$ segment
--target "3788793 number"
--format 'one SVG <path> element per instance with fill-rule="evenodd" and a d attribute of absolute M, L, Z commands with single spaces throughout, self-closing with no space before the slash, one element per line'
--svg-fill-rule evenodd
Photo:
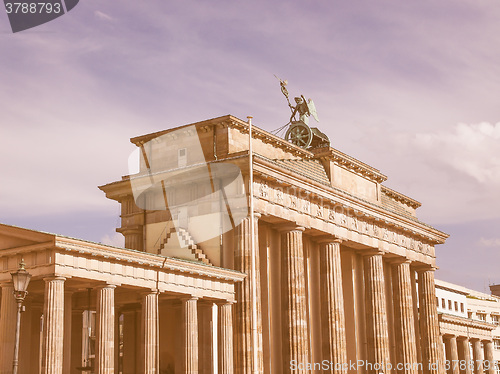
<path fill-rule="evenodd" d="M 41 2 L 37 3 L 25 3 L 17 2 L 15 3 L 5 3 L 7 13 L 9 14 L 13 13 L 16 14 L 20 13 L 24 14 L 49 13 L 47 14 L 53 13 L 57 14 L 61 13 L 61 3 L 45 3 Z"/>

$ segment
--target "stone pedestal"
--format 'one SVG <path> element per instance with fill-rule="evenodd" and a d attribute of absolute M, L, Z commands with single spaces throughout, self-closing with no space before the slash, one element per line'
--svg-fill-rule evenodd
<path fill-rule="evenodd" d="M 219 332 L 218 336 L 219 356 L 219 374 L 233 374 L 234 370 L 233 353 L 233 342 L 232 303 L 224 303 L 222 304 L 218 304 L 218 324 Z"/>
<path fill-rule="evenodd" d="M 340 240 L 328 239 L 330 240 L 320 242 L 320 287 L 322 334 L 322 359 L 327 360 L 339 366 L 331 367 L 330 374 L 336 373 L 341 374 L 347 373 L 347 369 L 341 364 L 347 364 L 347 355 L 346 338 L 343 294 L 340 252 Z"/>
<path fill-rule="evenodd" d="M 13 288 L 12 283 L 1 284 L 2 291 L 0 309 L 0 373 L 12 373 L 15 339 L 16 318 L 17 310 L 17 304 L 13 295 Z"/>
<path fill-rule="evenodd" d="M 446 359 L 449 363 L 447 373 L 450 374 L 460 374 L 460 364 L 459 360 L 457 340 L 455 336 L 445 335 L 443 338 L 445 346 Z"/>
<path fill-rule="evenodd" d="M 389 344 L 385 286 L 383 262 L 382 253 L 378 252 L 372 254 L 366 255 L 364 259 L 365 273 L 365 293 L 366 321 L 368 364 L 372 365 L 367 372 L 377 374 L 381 372 L 387 374 L 391 373 L 389 365 L 390 361 Z"/>
<path fill-rule="evenodd" d="M 96 351 L 95 370 L 96 374 L 114 374 L 114 352 L 115 324 L 114 285 L 106 285 L 98 289 L 96 320 Z"/>
<path fill-rule="evenodd" d="M 480 340 L 472 340 L 473 353 L 474 369 L 474 374 L 483 374 L 483 367 L 482 363 L 483 359 L 482 352 L 482 345 Z"/>
<path fill-rule="evenodd" d="M 284 228 L 281 234 L 281 250 L 282 266 L 281 270 L 282 290 L 282 336 L 283 358 L 283 373 L 292 373 L 291 362 L 298 366 L 299 365 L 305 366 L 309 361 L 308 322 L 306 310 L 307 304 L 306 296 L 304 258 L 302 236 L 304 228 L 295 226 L 294 227 Z M 301 373 L 306 373 L 306 371 L 298 369 L 293 371 L 294 374 Z"/>
<path fill-rule="evenodd" d="M 197 305 L 197 298 L 182 299 L 182 308 L 183 330 L 184 337 L 183 338 L 184 347 L 183 352 L 184 356 L 183 365 L 185 374 L 198 374 L 198 328 Z"/>
<path fill-rule="evenodd" d="M 421 345 L 423 369 L 423 374 L 444 374 L 444 354 L 442 345 L 440 343 L 440 334 L 437 310 L 434 277 L 435 268 L 418 269 L 419 301 L 419 308 L 421 339 Z"/>
<path fill-rule="evenodd" d="M 238 282 L 235 286 L 236 299 L 234 328 L 235 370 L 236 374 L 251 374 L 253 369 L 254 351 L 257 348 L 257 360 L 256 367 L 258 372 L 263 372 L 263 355 L 261 305 L 259 253 L 258 240 L 258 222 L 259 214 L 254 214 L 254 236 L 255 252 L 256 274 L 251 274 L 251 270 L 250 217 L 246 218 L 236 227 L 235 236 L 234 269 L 248 275 L 242 282 Z M 257 320 L 252 323 L 252 289 L 251 285 L 253 276 L 255 276 L 257 287 L 256 291 L 257 305 Z M 252 327 L 257 330 L 257 347 L 253 346 Z"/>
<path fill-rule="evenodd" d="M 484 352 L 485 370 L 486 374 L 496 374 L 496 365 L 499 365 L 500 365 L 500 361 L 498 364 L 495 363 L 494 354 L 494 346 L 492 341 L 490 340 L 486 340 L 488 341 L 483 341 L 484 348 Z"/>
<path fill-rule="evenodd" d="M 394 309 L 394 321 L 396 349 L 396 360 L 403 365 L 403 369 L 398 371 L 398 373 L 417 374 L 417 369 L 414 365 L 417 361 L 417 352 L 414 315 L 410 263 L 409 261 L 405 261 L 394 264 L 392 270 L 392 274 Z"/>
<path fill-rule="evenodd" d="M 45 283 L 44 308 L 43 337 L 42 344 L 43 344 L 42 355 L 42 374 L 63 374 L 64 326 L 64 286 L 65 278 L 57 277 L 43 279 Z"/>
<path fill-rule="evenodd" d="M 471 368 L 469 364 L 471 359 L 470 354 L 470 349 L 469 340 L 466 338 L 460 338 L 462 339 L 457 339 L 458 351 L 458 358 L 460 362 L 464 362 L 467 364 L 460 367 L 459 366 L 459 370 L 460 374 L 471 374 L 472 372 Z"/>
<path fill-rule="evenodd" d="M 158 304 L 158 292 L 154 291 L 143 295 L 142 302 L 142 319 L 144 355 L 143 368 L 143 374 L 157 374 L 159 370 L 159 327 Z"/>

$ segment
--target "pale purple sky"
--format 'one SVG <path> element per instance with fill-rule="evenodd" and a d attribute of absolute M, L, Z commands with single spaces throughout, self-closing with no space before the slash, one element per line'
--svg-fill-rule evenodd
<path fill-rule="evenodd" d="M 452 235 L 445 245 L 437 246 L 439 278 L 483 291 L 489 282 L 500 283 L 500 196 L 500 107 L 498 100 L 500 89 L 500 1 L 422 0 L 330 1 L 188 1 L 107 1 L 83 0 L 69 14 L 36 28 L 12 35 L 5 11 L 0 13 L 0 222 L 108 243 L 116 243 L 115 227 L 119 224 L 119 205 L 106 199 L 97 186 L 116 180 L 127 173 L 127 157 L 134 147 L 128 142 L 131 137 L 227 114 L 243 118 L 252 114 L 256 125 L 270 131 L 286 123 L 290 114 L 273 73 L 288 81 L 291 95 L 303 94 L 314 99 L 321 122 L 317 126 L 331 138 L 332 146 L 377 168 L 390 177 L 386 185 L 422 202 L 418 218 Z"/>

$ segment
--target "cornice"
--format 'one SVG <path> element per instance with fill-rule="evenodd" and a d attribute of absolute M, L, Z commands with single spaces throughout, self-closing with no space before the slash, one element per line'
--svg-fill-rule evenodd
<path fill-rule="evenodd" d="M 397 201 L 407 205 L 415 209 L 419 208 L 421 205 L 421 203 L 403 194 L 389 188 L 385 186 L 381 185 L 381 192 Z"/>
<path fill-rule="evenodd" d="M 468 318 L 461 317 L 443 313 L 439 313 L 438 318 L 440 322 L 448 323 L 475 328 L 492 331 L 498 327 L 498 325 L 480 321 L 473 320 Z"/>
<path fill-rule="evenodd" d="M 237 271 L 200 264 L 185 260 L 177 259 L 140 251 L 122 248 L 113 247 L 89 242 L 85 242 L 75 239 L 57 236 L 56 239 L 56 246 L 60 249 L 77 252 L 100 257 L 109 258 L 113 257 L 117 260 L 134 263 L 141 265 L 154 267 L 176 272 L 196 274 L 207 277 L 232 281 L 242 281 L 247 275 Z"/>

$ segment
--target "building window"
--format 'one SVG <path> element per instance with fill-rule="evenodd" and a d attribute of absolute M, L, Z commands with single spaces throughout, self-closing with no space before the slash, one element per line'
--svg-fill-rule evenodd
<path fill-rule="evenodd" d="M 454 303 L 454 307 L 455 311 L 458 311 L 458 303 L 456 300 Z"/>
<path fill-rule="evenodd" d="M 500 318 L 500 316 L 495 314 L 492 314 L 491 317 L 493 323 L 495 324 L 499 324 Z"/>
<path fill-rule="evenodd" d="M 444 308 L 445 310 L 446 306 L 445 300 L 443 297 L 441 300 L 443 310 Z"/>
<path fill-rule="evenodd" d="M 436 306 L 439 307 L 439 299 L 440 298 L 436 297 Z"/>
<path fill-rule="evenodd" d="M 493 339 L 494 347 L 495 350 L 500 350 L 500 339 L 496 338 L 498 339 Z"/>
<path fill-rule="evenodd" d="M 451 310 L 452 310 L 452 301 L 450 300 L 448 300 L 448 309 Z"/>
<path fill-rule="evenodd" d="M 468 318 L 472 319 L 473 313 L 470 311 L 467 312 Z"/>
<path fill-rule="evenodd" d="M 486 314 L 484 313 L 477 313 L 477 315 L 478 319 L 482 321 L 486 321 Z"/>
<path fill-rule="evenodd" d="M 459 304 L 461 305 L 461 312 L 464 313 L 464 303 Z"/>

